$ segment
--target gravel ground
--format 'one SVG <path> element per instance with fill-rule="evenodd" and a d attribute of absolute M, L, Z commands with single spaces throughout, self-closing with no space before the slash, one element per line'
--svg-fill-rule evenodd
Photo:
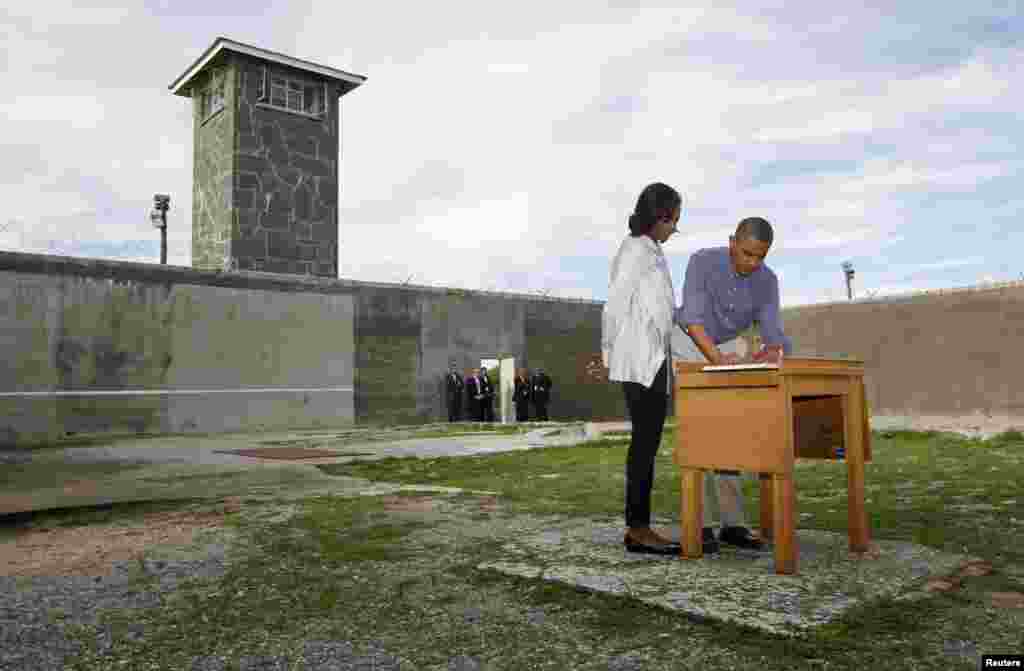
<path fill-rule="evenodd" d="M 73 576 L 0 577 L 0 671 L 63 671 L 67 661 L 81 651 L 81 644 L 67 637 L 63 628 L 67 625 L 100 626 L 96 644 L 101 653 L 111 650 L 112 640 L 110 629 L 100 625 L 100 614 L 105 609 L 146 609 L 160 606 L 162 594 L 168 594 L 183 578 L 217 578 L 225 572 L 227 560 L 224 545 L 210 545 L 204 559 L 144 561 L 145 572 L 150 581 L 144 588 L 140 583 L 141 567 L 137 561 L 113 561 L 109 574 L 97 577 Z M 302 663 L 297 667 L 305 671 L 399 671 L 399 659 L 386 653 L 381 646 L 371 646 L 367 653 L 357 655 L 348 641 L 308 641 L 303 644 Z M 235 660 L 242 671 L 292 671 L 291 661 L 285 656 L 250 655 Z M 229 668 L 226 660 L 211 656 L 192 659 L 191 671 L 222 671 Z M 452 669 L 476 669 L 475 661 L 468 658 L 453 664 Z M 142 625 L 129 626 L 129 638 L 143 638 L 146 633 Z"/>
<path fill-rule="evenodd" d="M 205 559 L 176 561 L 145 561 L 145 572 L 159 582 L 143 588 L 139 583 L 141 565 L 136 561 L 117 561 L 112 563 L 110 573 L 104 576 L 48 576 L 20 577 L 0 576 L 0 671 L 59 671 L 64 669 L 65 656 L 79 651 L 79 644 L 68 639 L 64 632 L 64 625 L 99 625 L 99 612 L 107 608 L 152 608 L 160 605 L 160 594 L 170 592 L 180 580 L 186 577 L 217 577 L 225 571 L 225 547 L 216 545 L 208 547 L 209 553 Z M 97 643 L 101 650 L 110 649 L 110 631 L 101 630 Z M 145 636 L 144 630 L 136 629 L 128 634 L 133 637 Z"/>

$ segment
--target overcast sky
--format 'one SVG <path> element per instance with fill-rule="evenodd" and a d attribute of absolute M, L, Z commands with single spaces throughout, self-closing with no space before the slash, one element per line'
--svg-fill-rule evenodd
<path fill-rule="evenodd" d="M 80 0 L 18 0 L 0 12 L 0 50 L 4 63 L 0 134 L 0 249 L 159 262 L 159 235 L 147 220 L 153 192 L 170 192 L 169 264 L 191 264 L 192 104 L 166 88 L 220 35 L 365 76 L 369 81 L 341 99 L 340 273 L 343 278 L 530 292 L 604 300 L 611 258 L 625 234 L 627 217 L 646 183 L 664 180 L 685 195 L 679 234 L 666 244 L 678 295 L 690 252 L 723 243 L 742 217 L 763 216 L 774 224 L 777 237 L 767 261 L 779 277 L 784 306 L 846 298 L 841 261 L 854 262 L 856 292 L 891 293 L 1023 278 L 1024 2 L 974 0 L 968 3 L 806 1 L 682 4 L 678 2 L 486 2 L 182 0 L 102 5 Z"/>

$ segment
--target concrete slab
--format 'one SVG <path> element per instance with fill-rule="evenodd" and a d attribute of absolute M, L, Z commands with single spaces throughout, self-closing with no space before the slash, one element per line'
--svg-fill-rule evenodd
<path fill-rule="evenodd" d="M 416 434 L 439 426 L 380 429 L 361 427 L 336 431 L 249 433 L 193 436 L 185 435 L 112 439 L 110 444 L 31 450 L 0 450 L 0 464 L 5 470 L 0 479 L 0 515 L 66 507 L 91 506 L 133 501 L 218 497 L 231 495 L 297 497 L 329 492 L 337 495 L 356 494 L 362 491 L 394 492 L 395 486 L 370 483 L 364 480 L 326 475 L 315 466 L 321 464 L 400 457 L 431 458 L 485 454 L 528 449 L 550 445 L 544 440 L 532 441 L 524 434 L 469 433 L 446 437 L 418 438 Z M 262 458 L 271 450 L 278 455 L 285 448 L 297 456 L 290 460 Z M 325 451 L 315 456 L 313 450 Z"/>
<path fill-rule="evenodd" d="M 949 574 L 972 559 L 905 542 L 878 541 L 876 558 L 860 558 L 849 553 L 846 535 L 813 530 L 797 531 L 800 556 L 798 576 L 775 575 L 771 549 L 762 552 L 738 550 L 725 545 L 720 553 L 696 560 L 628 553 L 623 549 L 621 519 L 575 519 L 511 540 L 504 546 L 506 557 L 503 561 L 481 563 L 477 568 L 631 598 L 701 619 L 726 621 L 778 635 L 801 636 L 837 618 L 848 609 L 885 597 L 908 599 L 927 598 L 923 586 L 928 577 Z M 676 541 L 679 537 L 680 527 L 663 527 Z"/>

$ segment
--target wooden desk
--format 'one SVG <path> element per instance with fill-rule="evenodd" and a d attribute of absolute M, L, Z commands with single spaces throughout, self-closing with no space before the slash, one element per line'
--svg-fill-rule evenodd
<path fill-rule="evenodd" d="M 870 436 L 863 380 L 863 362 L 857 359 L 787 358 L 776 368 L 749 370 L 705 371 L 705 363 L 675 362 L 676 444 L 673 461 L 681 469 L 682 556 L 689 559 L 702 557 L 701 528 L 704 472 L 710 469 L 752 471 L 760 474 L 761 533 L 764 540 L 773 539 L 776 574 L 797 573 L 797 548 L 794 542 L 796 507 L 793 464 L 796 458 L 836 458 L 835 448 L 841 440 L 848 469 L 848 522 L 850 551 L 863 552 L 869 548 L 869 531 L 864 503 L 865 462 L 870 461 Z"/>

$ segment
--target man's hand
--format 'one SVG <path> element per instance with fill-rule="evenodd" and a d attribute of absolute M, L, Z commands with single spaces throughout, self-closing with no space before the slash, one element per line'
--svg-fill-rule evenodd
<path fill-rule="evenodd" d="M 584 374 L 588 381 L 597 382 L 609 382 L 609 369 L 604 366 L 601 353 L 591 357 L 589 361 L 585 364 Z"/>
<path fill-rule="evenodd" d="M 741 357 L 733 353 L 720 353 L 718 360 L 712 365 L 732 365 L 742 363 Z"/>
<path fill-rule="evenodd" d="M 755 353 L 752 359 L 755 363 L 779 363 L 782 356 L 782 346 L 778 345 L 774 345 L 770 346 L 764 346 L 759 352 Z"/>

